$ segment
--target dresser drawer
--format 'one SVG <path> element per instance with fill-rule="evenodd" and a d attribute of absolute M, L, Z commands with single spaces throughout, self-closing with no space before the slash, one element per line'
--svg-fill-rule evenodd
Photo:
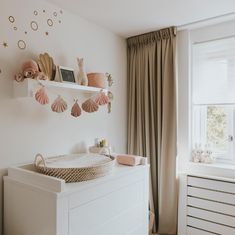
<path fill-rule="evenodd" d="M 109 194 L 122 188 L 136 183 L 141 181 L 143 183 L 146 179 L 143 174 L 142 172 L 138 171 L 131 174 L 126 177 L 121 177 L 113 180 L 112 182 L 108 181 L 98 185 L 95 187 L 88 187 L 88 188 L 73 194 L 69 197 L 69 208 L 75 208 L 82 205 L 87 203 L 90 201 L 94 200 L 103 196 Z"/>
<path fill-rule="evenodd" d="M 133 219 L 132 217 L 136 215 L 140 216 L 140 215 L 144 216 L 143 203 L 144 193 L 143 184 L 140 180 L 140 182 L 124 187 L 119 190 L 99 198 L 95 200 L 70 210 L 69 215 L 70 220 L 69 224 L 70 230 L 70 235 L 85 234 L 95 234 L 94 231 L 103 230 L 105 231 L 104 225 L 112 222 L 114 218 L 117 224 L 117 218 L 120 216 L 122 223 L 130 223 Z M 142 211 L 140 211 L 133 213 L 135 207 Z M 140 223 L 139 218 L 135 218 L 136 222 Z M 99 234 L 109 234 L 107 233 L 96 233 Z M 124 216 L 127 212 L 129 215 Z M 112 225 L 107 227 L 112 228 Z M 115 234 L 114 232 L 110 234 Z M 122 219 L 125 218 L 125 220 Z"/>

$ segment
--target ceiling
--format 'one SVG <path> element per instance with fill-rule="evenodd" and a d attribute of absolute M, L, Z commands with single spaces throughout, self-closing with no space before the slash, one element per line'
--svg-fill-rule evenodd
<path fill-rule="evenodd" d="M 170 26 L 177 26 L 186 24 L 230 13 L 235 11 L 235 0 L 66 0 L 48 0 L 48 1 L 77 14 L 95 23 L 108 29 L 121 36 L 126 37 L 132 36 L 151 31 Z"/>

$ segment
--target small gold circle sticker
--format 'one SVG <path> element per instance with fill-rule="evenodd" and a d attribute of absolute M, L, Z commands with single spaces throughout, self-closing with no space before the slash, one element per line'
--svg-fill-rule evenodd
<path fill-rule="evenodd" d="M 15 22 L 15 18 L 13 16 L 9 16 L 8 18 L 11 23 L 14 23 Z"/>
<path fill-rule="evenodd" d="M 38 11 L 35 10 L 34 13 L 35 17 L 36 16 L 38 15 Z"/>
<path fill-rule="evenodd" d="M 20 41 L 19 39 L 18 44 L 19 49 L 24 50 L 26 48 L 26 44 L 25 41 L 21 40 Z"/>
<path fill-rule="evenodd" d="M 53 21 L 50 19 L 48 19 L 47 22 L 48 26 L 52 27 L 53 25 Z"/>
<path fill-rule="evenodd" d="M 36 21 L 32 21 L 30 24 L 31 29 L 35 31 L 39 30 L 38 29 L 38 25 Z"/>
<path fill-rule="evenodd" d="M 57 16 L 57 12 L 54 12 L 53 14 L 56 18 Z"/>

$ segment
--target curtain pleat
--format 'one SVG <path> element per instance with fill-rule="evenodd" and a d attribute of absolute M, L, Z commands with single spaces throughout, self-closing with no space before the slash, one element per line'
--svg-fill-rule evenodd
<path fill-rule="evenodd" d="M 151 208 L 155 214 L 155 220 L 156 228 L 159 234 L 176 234 L 177 222 L 177 195 L 176 172 L 176 101 L 175 60 L 176 28 L 172 27 L 127 39 L 128 51 L 128 152 L 132 154 L 142 155 L 147 157 L 150 163 L 151 176 Z"/>

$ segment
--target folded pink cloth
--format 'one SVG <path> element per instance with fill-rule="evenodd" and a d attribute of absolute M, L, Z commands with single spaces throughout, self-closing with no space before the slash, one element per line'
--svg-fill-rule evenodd
<path fill-rule="evenodd" d="M 117 162 L 120 164 L 132 166 L 141 165 L 142 163 L 142 165 L 146 164 L 145 158 L 144 158 L 140 156 L 131 155 L 127 154 L 119 154 L 121 155 L 117 155 L 116 158 Z"/>

